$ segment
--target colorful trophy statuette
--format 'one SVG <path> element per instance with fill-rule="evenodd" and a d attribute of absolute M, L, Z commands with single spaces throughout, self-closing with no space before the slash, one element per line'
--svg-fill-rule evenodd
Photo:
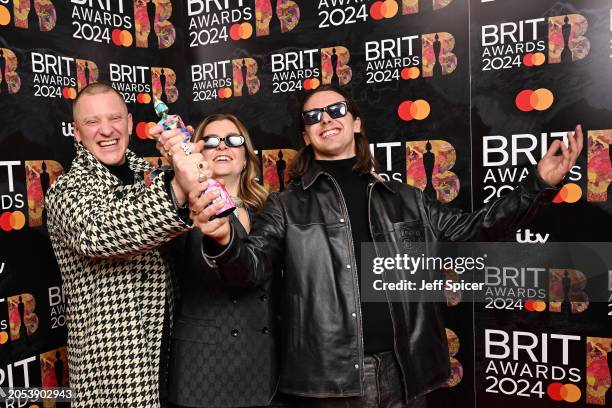
<path fill-rule="evenodd" d="M 218 190 L 220 194 L 211 204 L 216 202 L 220 200 L 224 200 L 224 205 L 211 219 L 223 217 L 227 216 L 235 210 L 236 206 L 234 202 L 231 197 L 220 183 L 213 179 L 208 179 L 208 187 L 204 193 L 211 191 Z"/>
<path fill-rule="evenodd" d="M 157 123 L 167 130 L 180 128 L 184 130 L 185 126 L 179 115 L 168 115 L 168 106 L 163 102 L 154 96 L 153 95 L 155 113 L 162 119 Z M 201 194 L 204 194 L 209 191 L 219 190 L 220 194 L 213 202 L 220 200 L 223 200 L 225 204 L 211 219 L 227 216 L 235 210 L 236 206 L 230 195 L 220 183 L 213 179 L 208 179 L 208 188 Z M 190 139 L 186 138 L 183 143 L 187 143 Z"/>
<path fill-rule="evenodd" d="M 168 130 L 180 128 L 186 128 L 180 116 L 176 115 L 168 115 L 168 106 L 163 102 L 157 98 L 158 97 L 153 96 L 154 104 L 154 108 L 157 116 L 161 118 L 158 124 L 162 126 L 164 130 Z"/>

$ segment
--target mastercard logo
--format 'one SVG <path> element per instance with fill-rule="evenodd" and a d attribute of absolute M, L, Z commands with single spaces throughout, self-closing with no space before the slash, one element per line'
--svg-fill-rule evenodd
<path fill-rule="evenodd" d="M 4 26 L 8 25 L 11 20 L 11 16 L 9 10 L 4 6 L 0 5 L 0 25 Z"/>
<path fill-rule="evenodd" d="M 310 78 L 304 80 L 303 85 L 304 90 L 312 90 L 317 88 L 320 86 L 320 82 L 318 78 Z"/>
<path fill-rule="evenodd" d="M 423 120 L 429 116 L 431 110 L 430 106 L 428 102 L 422 99 L 419 99 L 415 101 L 405 101 L 400 104 L 397 110 L 398 115 L 401 119 L 405 121 L 418 120 Z"/>
<path fill-rule="evenodd" d="M 133 42 L 133 37 L 130 32 L 126 30 L 114 29 L 112 32 L 111 37 L 114 44 L 118 46 L 130 47 Z"/>
<path fill-rule="evenodd" d="M 420 74 L 420 69 L 417 67 L 407 67 L 402 69 L 400 74 L 402 79 L 406 80 L 419 78 Z"/>
<path fill-rule="evenodd" d="M 76 89 L 71 87 L 66 87 L 62 88 L 62 96 L 66 99 L 76 99 L 77 93 Z"/>
<path fill-rule="evenodd" d="M 26 220 L 23 212 L 19 211 L 14 211 L 12 212 L 8 211 L 4 211 L 0 216 L 0 229 L 6 232 L 9 232 L 13 230 L 18 230 L 22 229 L 25 225 Z"/>
<path fill-rule="evenodd" d="M 151 96 L 147 93 L 139 93 L 138 95 L 137 93 L 136 99 L 137 103 L 142 104 L 149 104 L 151 101 Z"/>
<path fill-rule="evenodd" d="M 152 139 L 152 137 L 150 137 L 149 129 L 157 124 L 154 122 L 139 122 L 136 126 L 136 134 L 139 139 L 143 140 Z"/>
<path fill-rule="evenodd" d="M 547 389 L 547 393 L 549 397 L 555 401 L 563 401 L 572 403 L 576 402 L 580 399 L 581 395 L 581 391 L 576 385 L 572 384 L 563 384 L 556 382 L 548 385 Z"/>
<path fill-rule="evenodd" d="M 540 88 L 536 90 L 523 90 L 516 96 L 515 101 L 516 107 L 523 112 L 529 112 L 533 110 L 542 111 L 546 110 L 551 107 L 554 101 L 554 96 L 552 92 L 545 88 Z"/>
<path fill-rule="evenodd" d="M 544 54 L 540 52 L 537 53 L 529 53 L 523 56 L 523 64 L 528 67 L 537 66 L 543 65 L 546 59 Z"/>
<path fill-rule="evenodd" d="M 394 0 L 387 0 L 383 1 L 377 1 L 372 4 L 370 8 L 370 16 L 375 20 L 380 20 L 384 18 L 390 18 L 394 17 L 397 13 L 399 8 L 398 3 Z"/>
<path fill-rule="evenodd" d="M 243 39 L 247 39 L 251 37 L 253 33 L 253 28 L 251 24 L 247 22 L 242 23 L 238 23 L 234 24 L 230 27 L 230 35 L 229 33 L 231 39 L 237 41 Z"/>
<path fill-rule="evenodd" d="M 232 89 L 228 87 L 223 87 L 225 88 L 221 88 L 217 91 L 217 95 L 219 99 L 226 99 L 231 97 L 232 95 Z"/>
<path fill-rule="evenodd" d="M 582 196 L 582 190 L 579 185 L 573 183 L 569 183 L 564 185 L 553 199 L 553 203 L 557 204 L 562 203 L 574 203 L 578 201 Z"/>
<path fill-rule="evenodd" d="M 524 302 L 524 306 L 527 311 L 534 312 L 542 312 L 546 310 L 546 303 L 543 301 L 527 300 Z"/>

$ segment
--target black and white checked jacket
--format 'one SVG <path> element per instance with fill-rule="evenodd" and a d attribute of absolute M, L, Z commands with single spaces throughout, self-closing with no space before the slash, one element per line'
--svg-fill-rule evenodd
<path fill-rule="evenodd" d="M 62 276 L 64 290 L 67 297 L 68 350 L 70 384 L 76 395 L 71 407 L 159 407 L 159 362 L 166 296 L 171 306 L 173 301 L 169 272 L 165 260 L 156 248 L 191 228 L 178 215 L 164 187 L 164 172 L 152 180 L 150 186 L 146 186 L 142 175 L 151 165 L 128 150 L 127 159 L 130 167 L 135 173 L 135 183 L 125 186 L 85 148 L 78 143 L 76 157 L 69 172 L 59 178 L 49 190 L 46 200 L 49 233 Z"/>

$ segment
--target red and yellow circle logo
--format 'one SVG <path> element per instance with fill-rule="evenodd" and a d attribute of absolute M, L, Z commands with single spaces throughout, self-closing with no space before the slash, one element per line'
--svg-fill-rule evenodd
<path fill-rule="evenodd" d="M 65 87 L 63 88 L 62 89 L 62 96 L 66 99 L 72 99 L 72 100 L 76 99 L 77 95 L 77 92 L 75 88 L 71 87 Z"/>
<path fill-rule="evenodd" d="M 0 216 L 0 229 L 6 232 L 9 232 L 13 230 L 18 230 L 22 229 L 25 225 L 26 219 L 24 214 L 20 211 L 14 211 L 12 212 L 8 211 L 4 211 Z"/>
<path fill-rule="evenodd" d="M 520 92 L 516 95 L 515 101 L 516 107 L 523 112 L 529 112 L 533 110 L 542 111 L 549 109 L 552 105 L 554 101 L 554 96 L 552 92 L 545 88 L 538 88 L 540 89 L 533 90 L 527 89 Z"/>
<path fill-rule="evenodd" d="M 576 203 L 582 196 L 582 190 L 578 184 L 572 183 L 568 183 L 562 187 L 554 198 L 552 202 L 556 204 L 563 203 Z"/>
<path fill-rule="evenodd" d="M 370 16 L 375 20 L 380 20 L 384 18 L 388 19 L 394 17 L 398 12 L 399 8 L 398 3 L 394 0 L 387 0 L 383 1 L 377 1 L 372 4 L 370 8 Z"/>
<path fill-rule="evenodd" d="M 238 23 L 234 24 L 230 27 L 230 31 L 229 35 L 232 40 L 237 41 L 243 39 L 247 39 L 251 37 L 253 33 L 253 28 L 251 24 L 247 22 L 242 23 Z"/>
<path fill-rule="evenodd" d="M 133 44 L 133 37 L 131 33 L 127 30 L 114 29 L 112 32 L 111 37 L 114 44 L 118 46 L 129 47 Z"/>
<path fill-rule="evenodd" d="M 150 128 L 156 125 L 156 123 L 154 122 L 139 122 L 136 126 L 136 135 L 139 139 L 143 140 L 152 139 L 149 132 Z"/>
<path fill-rule="evenodd" d="M 523 56 L 523 64 L 528 67 L 537 66 L 543 65 L 546 59 L 546 58 L 544 54 L 540 52 L 536 53 L 529 53 Z"/>
<path fill-rule="evenodd" d="M 402 79 L 406 80 L 413 79 L 417 79 L 420 75 L 420 69 L 417 67 L 406 67 L 402 69 L 400 74 Z"/>
<path fill-rule="evenodd" d="M 9 11 L 6 6 L 0 5 L 0 24 L 1 26 L 5 26 L 9 24 L 11 20 L 11 16 Z"/>
<path fill-rule="evenodd" d="M 524 302 L 524 306 L 527 311 L 536 312 L 542 312 L 546 310 L 546 302 L 538 300 L 527 300 Z"/>
<path fill-rule="evenodd" d="M 548 385 L 547 389 L 547 393 L 549 397 L 555 401 L 563 401 L 573 403 L 577 402 L 581 398 L 581 393 L 580 388 L 573 384 L 562 384 L 558 382 L 555 382 Z"/>
<path fill-rule="evenodd" d="M 320 80 L 317 78 L 308 78 L 303 81 L 303 86 L 304 90 L 312 90 L 318 88 L 320 85 Z"/>
<path fill-rule="evenodd" d="M 413 101 L 406 100 L 400 104 L 397 110 L 398 115 L 401 119 L 405 121 L 418 120 L 423 120 L 428 117 L 431 111 L 431 108 L 428 102 L 422 99 L 420 99 Z"/>
<path fill-rule="evenodd" d="M 227 87 L 223 87 L 225 88 L 220 88 L 217 93 L 219 99 L 226 99 L 231 97 L 233 93 L 231 88 Z"/>
<path fill-rule="evenodd" d="M 149 104 L 151 101 L 151 96 L 147 93 L 138 93 L 136 97 L 136 99 L 137 103 L 142 104 Z"/>

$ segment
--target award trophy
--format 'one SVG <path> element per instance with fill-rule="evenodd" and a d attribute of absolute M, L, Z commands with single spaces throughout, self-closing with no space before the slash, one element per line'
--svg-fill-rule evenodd
<path fill-rule="evenodd" d="M 154 96 L 153 95 L 154 107 L 157 116 L 161 118 L 158 124 L 164 128 L 164 130 L 170 130 L 179 128 L 184 130 L 185 126 L 179 115 L 174 115 L 168 114 L 168 106 L 163 102 Z M 209 191 L 219 191 L 219 196 L 213 202 L 213 203 L 219 200 L 224 200 L 224 206 L 210 219 L 227 216 L 235 210 L 236 206 L 230 195 L 220 183 L 213 179 L 208 180 L 209 187 L 201 194 L 204 194 Z M 189 154 L 187 149 L 183 149 L 186 155 Z M 188 143 L 188 138 L 186 138 L 184 143 Z"/>

